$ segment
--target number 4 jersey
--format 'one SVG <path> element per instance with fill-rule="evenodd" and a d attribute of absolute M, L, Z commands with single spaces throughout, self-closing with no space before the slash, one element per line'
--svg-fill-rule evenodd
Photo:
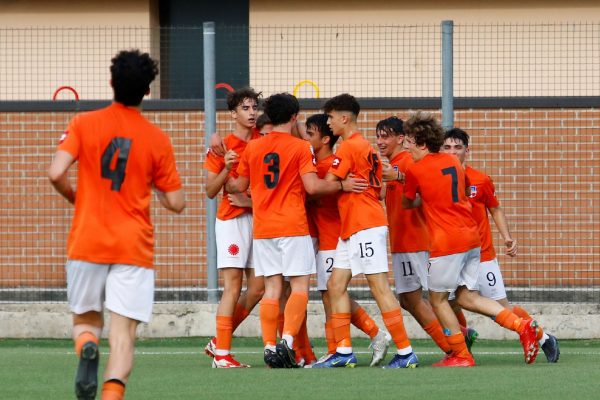
<path fill-rule="evenodd" d="M 465 194 L 466 181 L 464 169 L 456 157 L 448 154 L 440 153 L 430 153 L 409 167 L 405 175 L 404 194 L 408 199 L 414 200 L 418 192 L 423 202 L 423 209 L 429 234 L 430 244 L 430 257 L 436 257 L 464 252 L 480 246 L 480 241 L 476 223 L 472 217 L 471 206 Z"/>
<path fill-rule="evenodd" d="M 172 145 L 167 135 L 144 118 L 138 110 L 115 103 L 98 111 L 79 114 L 73 118 L 58 148 L 71 154 L 78 162 L 78 172 L 74 219 L 68 241 L 68 258 L 98 263 L 134 265 L 151 268 L 153 264 L 153 227 L 151 223 L 149 208 L 152 186 L 163 192 L 172 192 L 180 189 L 182 185 L 176 168 Z"/>
<path fill-rule="evenodd" d="M 241 157 L 237 171 L 238 175 L 248 177 L 250 181 L 250 189 L 253 201 L 253 238 L 259 239 L 309 235 L 309 231 L 305 206 L 305 191 L 302 181 L 301 176 L 307 173 L 316 173 L 315 161 L 309 142 L 293 137 L 289 133 L 272 132 L 262 138 L 250 141 Z"/>

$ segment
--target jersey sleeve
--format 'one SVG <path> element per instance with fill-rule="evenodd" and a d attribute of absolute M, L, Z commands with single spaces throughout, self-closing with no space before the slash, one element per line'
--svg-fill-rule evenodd
<path fill-rule="evenodd" d="M 303 142 L 299 147 L 300 154 L 299 155 L 299 168 L 300 168 L 299 172 L 301 176 L 307 173 L 317 172 L 316 163 L 316 159 L 313 152 L 312 148 L 308 142 Z"/>
<path fill-rule="evenodd" d="M 416 194 L 418 191 L 418 181 L 414 173 L 413 169 L 414 169 L 412 164 L 406 171 L 405 176 L 404 189 L 403 187 L 404 192 L 404 196 L 410 200 L 416 200 Z"/>
<path fill-rule="evenodd" d="M 487 175 L 484 184 L 484 201 L 485 205 L 488 209 L 491 208 L 495 208 L 500 205 L 498 200 L 495 194 L 495 188 L 492 179 Z"/>
<path fill-rule="evenodd" d="M 218 156 L 213 153 L 212 150 L 208 149 L 205 160 L 204 167 L 207 171 L 215 173 L 220 173 L 225 166 L 224 157 Z"/>
<path fill-rule="evenodd" d="M 62 150 L 68 152 L 74 159 L 78 159 L 80 144 L 80 137 L 78 129 L 78 123 L 79 117 L 75 116 L 71 121 L 66 131 L 62 135 L 59 142 L 58 150 Z"/>
<path fill-rule="evenodd" d="M 352 168 L 352 161 L 351 154 L 348 142 L 342 142 L 337 149 L 331 166 L 329 172 L 343 180 L 348 175 Z"/>
<path fill-rule="evenodd" d="M 172 192 L 181 189 L 182 185 L 176 166 L 173 147 L 167 136 L 165 134 L 165 142 L 163 146 L 161 146 L 162 150 L 159 154 L 156 166 L 153 182 L 157 189 L 163 192 Z"/>
<path fill-rule="evenodd" d="M 249 164 L 249 156 L 252 151 L 252 143 L 253 142 L 249 143 L 244 151 L 241 156 L 236 170 L 237 175 L 240 176 L 249 177 L 250 175 Z"/>

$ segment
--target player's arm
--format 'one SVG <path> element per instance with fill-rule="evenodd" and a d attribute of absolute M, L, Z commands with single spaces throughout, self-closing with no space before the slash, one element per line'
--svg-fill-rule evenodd
<path fill-rule="evenodd" d="M 402 207 L 406 209 L 415 208 L 421 206 L 422 202 L 421 197 L 417 195 L 414 200 L 409 198 L 404 194 L 403 193 L 402 202 Z"/>
<path fill-rule="evenodd" d="M 68 170 L 74 161 L 74 157 L 66 151 L 62 150 L 58 150 L 55 154 L 48 171 L 48 177 L 55 190 L 64 197 L 73 205 L 75 201 L 75 192 L 68 178 Z"/>
<path fill-rule="evenodd" d="M 225 165 L 223 169 L 218 173 L 208 171 L 206 187 L 207 196 L 211 199 L 215 197 L 220 191 L 226 182 L 229 176 L 229 173 L 233 167 L 234 163 L 236 162 L 238 157 L 237 153 L 230 149 L 225 155 Z"/>
<path fill-rule="evenodd" d="M 246 194 L 248 193 L 236 193 L 232 194 L 228 194 L 228 198 L 231 204 L 237 207 L 251 208 L 252 206 L 252 199 Z"/>
<path fill-rule="evenodd" d="M 167 192 L 163 192 L 155 188 L 156 193 L 160 203 L 165 208 L 170 211 L 174 212 L 178 214 L 182 212 L 186 208 L 185 195 L 183 189 Z"/>
<path fill-rule="evenodd" d="M 209 141 L 209 147 L 212 152 L 216 155 L 221 157 L 224 156 L 227 151 L 227 149 L 223 140 L 221 137 L 218 133 L 213 133 L 210 138 Z"/>
<path fill-rule="evenodd" d="M 341 191 L 358 193 L 362 192 L 368 188 L 368 183 L 365 179 L 355 178 L 350 173 L 346 178 L 342 180 L 332 173 L 328 172 L 324 179 L 318 178 L 317 174 L 313 172 L 301 175 L 306 192 L 314 197 L 331 194 Z"/>
<path fill-rule="evenodd" d="M 239 175 L 238 178 L 229 179 L 225 185 L 227 192 L 234 194 L 235 193 L 240 193 L 244 192 L 248 189 L 250 181 L 249 182 L 249 177 Z"/>
<path fill-rule="evenodd" d="M 497 207 L 489 208 L 490 213 L 498 229 L 504 240 L 505 248 L 505 254 L 511 257 L 516 256 L 518 251 L 517 244 L 516 240 L 513 239 L 509 231 L 507 222 L 506 217 L 503 211 L 500 206 Z"/>

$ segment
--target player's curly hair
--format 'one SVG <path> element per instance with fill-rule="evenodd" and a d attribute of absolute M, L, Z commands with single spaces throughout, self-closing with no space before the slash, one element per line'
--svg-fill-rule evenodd
<path fill-rule="evenodd" d="M 319 133 L 321 138 L 328 136 L 330 139 L 328 145 L 332 150 L 339 137 L 340 136 L 334 136 L 333 132 L 327 123 L 328 118 L 327 114 L 315 114 L 306 119 L 306 125 L 307 129 L 312 127 L 316 129 Z"/>
<path fill-rule="evenodd" d="M 430 113 L 421 111 L 417 111 L 410 116 L 403 124 L 403 130 L 406 136 L 414 138 L 416 144 L 420 146 L 425 144 L 430 153 L 438 153 L 444 141 L 444 130 L 436 118 Z"/>
<path fill-rule="evenodd" d="M 376 131 L 382 131 L 386 133 L 391 136 L 396 136 L 403 135 L 403 120 L 396 116 L 392 116 L 382 120 L 377 123 L 376 127 Z"/>
<path fill-rule="evenodd" d="M 331 111 L 346 112 L 351 112 L 354 116 L 358 116 L 360 112 L 360 106 L 358 102 L 355 97 L 347 93 L 343 93 L 330 99 L 324 104 L 323 109 L 326 113 L 330 113 Z"/>
<path fill-rule="evenodd" d="M 249 87 L 244 87 L 229 93 L 228 92 L 227 99 L 227 104 L 229 111 L 233 111 L 238 106 L 242 104 L 245 99 L 252 99 L 258 103 L 259 98 L 262 94 L 262 92 L 256 92 L 253 88 Z"/>
<path fill-rule="evenodd" d="M 299 103 L 296 97 L 288 93 L 278 93 L 280 94 L 275 94 L 266 99 L 264 103 L 264 112 L 275 126 L 287 123 L 292 119 L 293 115 L 299 113 L 300 109 Z"/>
<path fill-rule="evenodd" d="M 138 49 L 120 51 L 111 61 L 112 63 L 110 69 L 115 102 L 116 101 L 127 106 L 136 106 L 140 104 L 145 94 L 148 92 L 150 84 L 155 78 L 159 71 L 156 61 L 152 59 L 148 53 L 141 53 Z"/>
<path fill-rule="evenodd" d="M 449 139 L 449 138 L 461 141 L 464 146 L 469 146 L 469 140 L 470 138 L 468 134 L 463 130 L 459 128 L 455 128 L 448 130 L 445 134 L 444 140 Z"/>

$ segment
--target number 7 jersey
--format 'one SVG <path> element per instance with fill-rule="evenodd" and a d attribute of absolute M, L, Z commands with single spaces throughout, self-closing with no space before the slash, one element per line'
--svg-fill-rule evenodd
<path fill-rule="evenodd" d="M 408 199 L 415 200 L 417 192 L 421 196 L 430 242 L 430 257 L 436 257 L 464 252 L 480 246 L 480 241 L 476 223 L 473 219 L 471 206 L 465 194 L 466 180 L 464 170 L 457 158 L 452 155 L 441 153 L 430 153 L 410 166 L 406 172 L 404 188 L 404 194 Z"/>
<path fill-rule="evenodd" d="M 176 169 L 172 145 L 167 135 L 144 118 L 138 110 L 114 103 L 105 109 L 79 114 L 74 117 L 58 148 L 71 154 L 78 163 L 78 172 L 74 219 L 68 241 L 68 258 L 98 263 L 134 265 L 151 268 L 153 264 L 153 229 L 150 217 L 150 203 L 152 185 L 162 192 L 171 192 L 181 189 L 181 182 Z"/>
<path fill-rule="evenodd" d="M 241 157 L 237 171 L 238 175 L 249 177 L 253 206 L 253 238 L 259 239 L 309 235 L 309 231 L 305 206 L 305 191 L 301 176 L 307 173 L 316 173 L 315 161 L 309 142 L 293 137 L 289 133 L 272 132 L 262 138 L 250 141 Z"/>

